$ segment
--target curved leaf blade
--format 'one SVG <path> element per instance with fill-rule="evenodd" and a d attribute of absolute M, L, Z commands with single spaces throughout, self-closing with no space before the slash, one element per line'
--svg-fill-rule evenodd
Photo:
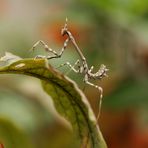
<path fill-rule="evenodd" d="M 48 64 L 47 60 L 43 59 L 22 59 L 18 60 L 18 58 L 14 63 L 14 58 L 13 61 L 8 63 L 4 66 L 0 67 L 0 73 L 5 73 L 22 74 L 29 75 L 38 78 L 42 81 L 42 84 L 43 88 L 47 94 L 49 94 L 52 98 L 57 111 L 70 122 L 73 128 L 73 130 L 78 136 L 77 138 L 81 144 L 83 148 L 84 148 L 84 144 L 85 146 L 88 140 L 88 142 L 92 148 L 105 148 L 107 147 L 103 138 L 100 130 L 98 126 L 96 126 L 95 121 L 95 117 L 88 102 L 87 101 L 86 97 L 84 95 L 74 82 L 65 76 L 54 69 Z"/>

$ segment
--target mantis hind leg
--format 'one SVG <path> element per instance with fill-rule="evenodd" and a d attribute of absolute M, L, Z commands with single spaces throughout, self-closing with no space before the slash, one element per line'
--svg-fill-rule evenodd
<path fill-rule="evenodd" d="M 103 92 L 103 91 L 102 87 L 101 87 L 90 82 L 89 82 L 87 77 L 85 75 L 84 81 L 85 83 L 98 89 L 100 93 L 99 107 L 98 116 L 97 114 L 96 123 L 96 125 L 98 121 L 100 116 L 102 104 Z"/>

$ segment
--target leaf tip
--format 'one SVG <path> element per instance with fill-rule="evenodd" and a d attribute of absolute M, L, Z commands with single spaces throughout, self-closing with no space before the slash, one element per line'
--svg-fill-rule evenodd
<path fill-rule="evenodd" d="M 4 63 L 2 62 L 6 63 L 3 65 L 8 65 L 19 60 L 21 60 L 21 58 L 17 56 L 12 54 L 13 53 L 7 52 L 5 52 L 5 55 L 0 58 L 0 62 Z"/>

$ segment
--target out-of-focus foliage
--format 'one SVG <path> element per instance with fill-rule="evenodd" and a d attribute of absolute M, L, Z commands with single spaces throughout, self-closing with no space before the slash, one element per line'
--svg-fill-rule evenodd
<path fill-rule="evenodd" d="M 24 130 L 18 128 L 18 125 L 16 128 L 15 124 L 14 124 L 10 121 L 7 119 L 1 118 L 0 121 L 0 139 L 2 143 L 3 141 L 4 146 L 8 148 L 21 148 L 19 147 L 24 148 L 33 148 L 33 146 L 27 135 Z"/>
<path fill-rule="evenodd" d="M 125 79 L 121 82 L 119 82 L 117 90 L 113 91 L 111 95 L 105 98 L 104 103 L 107 106 L 112 108 L 113 109 L 123 110 L 123 109 L 132 107 L 135 108 L 139 106 L 146 107 L 148 103 L 148 94 L 146 89 L 144 88 L 148 88 L 148 81 L 147 79 L 141 80 L 143 81 L 138 81 L 128 78 L 129 79 Z"/>

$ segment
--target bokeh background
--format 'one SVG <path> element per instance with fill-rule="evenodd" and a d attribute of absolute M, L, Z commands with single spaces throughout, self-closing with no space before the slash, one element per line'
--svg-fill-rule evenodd
<path fill-rule="evenodd" d="M 102 132 L 109 148 L 148 148 L 148 57 L 148 0 L 64 0 L 60 1 L 56 0 L 0 0 L 0 55 L 3 56 L 6 51 L 17 55 L 23 58 L 34 57 L 39 54 L 47 54 L 40 45 L 34 53 L 28 51 L 35 42 L 42 39 L 52 48 L 59 51 L 63 45 L 64 39 L 60 34 L 61 29 L 65 22 L 65 18 L 68 17 L 68 21 L 69 28 L 75 37 L 90 66 L 94 65 L 96 71 L 102 62 L 111 70 L 108 73 L 109 77 L 95 83 L 104 88 L 104 94 L 102 111 L 99 123 Z M 7 144 L 7 148 L 75 148 L 75 144 L 73 140 L 71 131 L 64 120 L 60 118 L 54 109 L 51 99 L 42 90 L 39 80 L 31 77 L 16 75 L 0 75 L 0 138 L 0 143 Z M 88 98 L 93 110 L 97 115 L 99 96 L 98 91 L 90 86 L 86 86 L 82 81 L 82 77 L 72 72 L 67 75 L 77 82 L 81 89 L 85 88 L 84 92 Z M 68 61 L 73 63 L 77 60 L 78 56 L 71 44 L 70 44 L 64 53 L 61 59 L 55 59 L 48 62 L 56 67 L 60 64 Z M 64 74 L 68 69 L 67 67 L 59 69 Z"/>

